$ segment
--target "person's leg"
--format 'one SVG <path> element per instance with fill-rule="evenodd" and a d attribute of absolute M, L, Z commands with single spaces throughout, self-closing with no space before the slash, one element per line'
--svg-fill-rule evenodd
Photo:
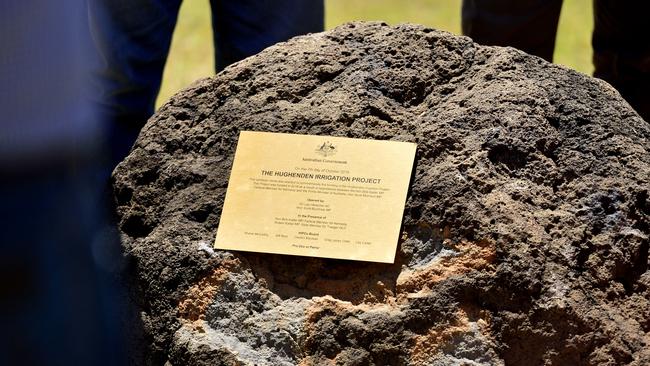
<path fill-rule="evenodd" d="M 463 34 L 469 36 L 477 43 L 486 45 L 509 46 L 514 47 L 552 62 L 554 48 L 558 22 L 562 4 L 562 0 L 463 0 L 462 9 L 462 26 Z"/>
<path fill-rule="evenodd" d="M 646 121 L 650 121 L 650 29 L 647 24 L 647 20 L 650 9 L 650 4 L 644 1 L 594 0 L 594 16 L 595 26 L 592 39 L 593 50 L 594 76 L 602 79 L 612 84 Z"/>
<path fill-rule="evenodd" d="M 324 6 L 322 0 L 307 1 L 303 0 L 211 0 L 213 19 L 213 29 L 216 55 L 215 65 L 218 72 L 230 64 L 257 53 L 263 49 L 274 44 L 298 35 L 322 31 L 324 27 Z"/>
<path fill-rule="evenodd" d="M 163 71 L 177 18 L 181 0 L 89 0 L 90 27 L 99 58 L 94 77 L 99 94 L 94 96 L 105 121 L 109 136 L 108 144 L 113 153 L 112 162 L 113 167 L 127 155 L 141 128 L 154 111 L 154 105 L 161 83 Z"/>
<path fill-rule="evenodd" d="M 128 355 L 131 345 L 126 343 L 125 334 L 135 333 L 125 327 L 121 317 L 129 307 L 126 289 L 115 279 L 122 274 L 122 266 L 118 232 L 109 226 L 108 205 L 96 177 L 94 158 L 80 156 L 65 162 L 50 163 L 25 173 L 4 174 L 0 186 L 0 219 L 3 223 L 0 239 L 1 247 L 0 266 L 3 282 L 0 286 L 0 310 L 4 331 L 0 337 L 0 365 L 127 365 L 130 357 L 139 357 L 134 353 Z M 129 329 L 137 324 L 128 324 Z"/>

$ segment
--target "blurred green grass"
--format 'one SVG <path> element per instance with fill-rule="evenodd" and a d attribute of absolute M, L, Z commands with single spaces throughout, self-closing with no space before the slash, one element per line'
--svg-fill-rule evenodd
<path fill-rule="evenodd" d="M 214 74 L 214 61 L 209 0 L 185 0 L 182 5 L 169 56 L 165 69 L 160 93 L 157 100 L 158 107 L 175 93 L 191 84 L 196 79 Z M 461 33 L 460 16 L 461 0 L 325 0 L 326 8 L 326 30 L 346 22 L 356 20 L 381 20 L 391 24 L 406 22 L 417 23 L 459 34 Z M 592 0 L 564 0 L 558 32 L 554 59 L 556 63 L 564 65 L 587 74 L 592 74 L 590 37 L 593 26 Z"/>

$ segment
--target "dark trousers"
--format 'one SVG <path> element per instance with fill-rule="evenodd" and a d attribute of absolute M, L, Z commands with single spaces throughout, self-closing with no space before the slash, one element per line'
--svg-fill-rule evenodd
<path fill-rule="evenodd" d="M 595 26 L 592 39 L 593 50 L 594 76 L 607 81 L 618 90 L 621 94 L 646 121 L 650 121 L 650 29 L 647 22 L 650 6 L 646 1 L 612 0 L 594 0 L 594 14 Z M 512 46 L 552 62 L 553 53 L 562 0 L 464 0 L 462 11 L 462 32 L 481 44 L 505 46 Z"/>
<path fill-rule="evenodd" d="M 182 0 L 90 0 L 90 28 L 101 59 L 96 71 L 95 82 L 101 93 L 96 98 L 106 122 L 110 137 L 108 144 L 113 152 L 114 165 L 126 156 L 142 126 L 153 113 L 155 101 L 161 84 L 162 76 L 179 10 Z M 324 27 L 324 0 L 211 0 L 213 36 L 217 72 L 232 63 L 254 54 L 269 46 L 297 35 L 322 31 Z"/>
<path fill-rule="evenodd" d="M 0 232 L 0 272 L 2 279 L 0 286 L 0 315 L 4 331 L 0 337 L 0 365 L 127 365 L 131 353 L 126 335 L 137 334 L 140 325 L 126 298 L 127 292 L 120 278 L 125 262 L 120 251 L 119 238 L 109 219 L 101 169 L 91 158 L 84 157 L 85 162 L 53 165 L 45 163 L 38 169 L 31 169 L 29 174 L 15 174 L 1 171 L 0 190 L 0 218 L 2 225 Z"/>

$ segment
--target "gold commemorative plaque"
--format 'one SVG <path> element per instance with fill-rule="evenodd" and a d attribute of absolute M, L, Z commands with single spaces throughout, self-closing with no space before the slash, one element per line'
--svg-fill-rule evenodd
<path fill-rule="evenodd" d="M 242 131 L 240 134 L 215 242 L 215 248 L 220 249 L 393 263 L 416 149 L 416 143 L 345 138 L 340 137 Z"/>

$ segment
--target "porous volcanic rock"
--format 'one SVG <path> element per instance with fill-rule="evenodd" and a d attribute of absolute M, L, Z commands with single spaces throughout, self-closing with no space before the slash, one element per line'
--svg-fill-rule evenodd
<path fill-rule="evenodd" d="M 477 45 L 467 38 L 414 25 L 389 26 L 382 23 L 355 23 L 278 44 L 176 94 L 148 121 L 130 155 L 114 170 L 113 185 L 124 249 L 132 259 L 132 271 L 152 364 L 201 365 L 650 365 L 650 276 L 648 255 L 650 239 L 650 128 L 607 83 L 512 49 Z M 418 142 L 416 164 L 404 213 L 402 233 L 394 265 L 212 250 L 239 130 L 272 131 Z"/>

